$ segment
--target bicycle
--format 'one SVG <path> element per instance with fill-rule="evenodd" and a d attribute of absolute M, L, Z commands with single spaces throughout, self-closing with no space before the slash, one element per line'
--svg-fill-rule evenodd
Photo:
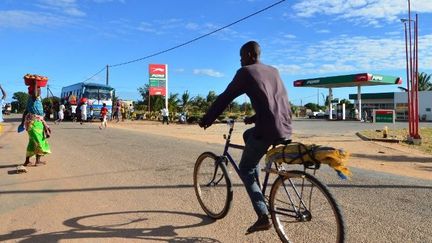
<path fill-rule="evenodd" d="M 265 173 L 263 185 L 257 177 L 256 179 L 263 193 L 268 201 L 267 203 L 274 227 L 279 237 L 282 242 L 345 242 L 345 224 L 340 207 L 326 185 L 319 181 L 315 176 L 321 164 L 314 161 L 305 161 L 303 171 L 297 170 L 286 170 L 284 166 L 273 161 L 268 161 L 262 169 Z M 195 163 L 193 176 L 195 193 L 202 208 L 207 215 L 214 219 L 220 219 L 226 216 L 231 207 L 233 196 L 233 185 L 227 168 L 230 163 L 239 176 L 239 167 L 229 152 L 228 148 L 243 149 L 245 146 L 231 143 L 231 137 L 234 127 L 234 120 L 228 121 L 229 128 L 228 135 L 224 134 L 225 144 L 223 154 L 219 156 L 211 152 L 205 152 L 200 155 Z M 265 196 L 270 174 L 275 174 L 276 178 L 271 187 L 269 196 Z M 279 145 L 297 144 L 287 140 L 273 144 L 273 148 Z M 313 175 L 307 172 L 306 169 L 313 170 Z"/>

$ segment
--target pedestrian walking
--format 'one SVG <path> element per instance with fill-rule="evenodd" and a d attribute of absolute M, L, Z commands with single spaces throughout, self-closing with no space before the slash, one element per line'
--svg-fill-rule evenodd
<path fill-rule="evenodd" d="M 75 122 L 77 119 L 77 114 L 76 116 L 77 110 L 77 105 L 75 104 L 71 104 L 71 117 L 73 122 Z"/>
<path fill-rule="evenodd" d="M 64 115 L 65 109 L 66 109 L 64 104 L 60 103 L 59 108 L 58 114 L 58 118 L 55 122 L 55 124 L 58 124 L 63 121 L 64 117 Z"/>
<path fill-rule="evenodd" d="M 120 120 L 124 121 L 126 118 L 126 104 L 122 102 L 121 105 L 121 113 L 122 119 Z"/>
<path fill-rule="evenodd" d="M 99 129 L 106 128 L 107 126 L 107 120 L 108 108 L 107 110 L 106 105 L 104 102 L 100 112 L 101 120 L 101 126 L 100 124 Z"/>
<path fill-rule="evenodd" d="M 169 113 L 167 108 L 163 108 L 161 111 L 162 119 L 162 123 L 163 125 L 166 121 L 167 125 L 169 125 Z"/>
<path fill-rule="evenodd" d="M 46 162 L 40 160 L 41 157 L 52 152 L 49 145 L 47 140 L 50 136 L 51 131 L 44 119 L 44 114 L 43 107 L 40 94 L 41 94 L 40 87 L 36 86 L 38 85 L 35 79 L 33 84 L 28 87 L 30 96 L 28 100 L 27 106 L 22 118 L 21 124 L 19 126 L 19 130 L 25 127 L 29 136 L 29 141 L 27 146 L 26 155 L 26 159 L 23 166 L 28 166 L 32 165 L 37 166 L 46 164 Z M 30 163 L 30 159 L 32 156 L 36 156 L 35 164 Z"/>
<path fill-rule="evenodd" d="M 85 102 L 83 102 L 81 106 L 81 120 L 80 124 L 82 125 L 85 122 L 87 122 L 87 103 Z"/>
<path fill-rule="evenodd" d="M 368 114 L 367 110 L 364 110 L 363 113 L 363 118 L 364 122 L 367 122 L 368 120 Z"/>

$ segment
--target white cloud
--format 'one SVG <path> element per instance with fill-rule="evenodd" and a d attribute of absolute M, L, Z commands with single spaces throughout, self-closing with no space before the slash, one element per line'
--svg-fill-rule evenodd
<path fill-rule="evenodd" d="M 286 34 L 282 37 L 289 39 L 294 39 L 297 37 L 295 35 L 291 34 Z"/>
<path fill-rule="evenodd" d="M 330 33 L 330 30 L 326 29 L 323 29 L 315 31 L 318 33 L 327 34 L 325 33 Z"/>
<path fill-rule="evenodd" d="M 45 9 L 53 10 L 61 12 L 70 16 L 77 17 L 81 17 L 86 16 L 86 13 L 79 9 L 78 5 L 76 0 L 40 0 L 40 2 L 38 6 Z"/>
<path fill-rule="evenodd" d="M 207 34 L 222 27 L 212 23 L 201 23 L 189 22 L 182 19 L 172 18 L 170 19 L 158 19 L 148 22 L 142 22 L 136 27 L 130 27 L 133 25 L 127 24 L 128 28 L 135 29 L 140 31 L 152 33 L 160 35 L 163 34 L 168 34 L 174 31 L 177 33 L 184 33 L 183 29 L 184 30 L 189 31 L 196 32 L 200 35 Z M 244 40 L 247 39 L 251 39 L 246 35 L 228 28 L 216 32 L 211 35 L 221 40 L 229 40 L 240 39 Z M 295 38 L 294 34 L 286 37 L 289 38 Z"/>
<path fill-rule="evenodd" d="M 23 28 L 31 26 L 58 26 L 64 24 L 69 21 L 65 18 L 45 13 L 39 12 L 25 11 L 13 10 L 8 11 L 0 11 L 0 28 Z M 39 16 L 36 19 L 35 16 Z"/>
<path fill-rule="evenodd" d="M 146 22 L 142 22 L 135 28 L 138 30 L 144 32 L 154 33 L 158 32 L 156 30 L 151 23 Z"/>
<path fill-rule="evenodd" d="M 193 74 L 197 75 L 201 75 L 213 77 L 219 78 L 225 76 L 220 72 L 216 71 L 212 69 L 194 69 L 193 72 Z"/>
<path fill-rule="evenodd" d="M 305 17 L 303 18 L 313 17 L 320 14 L 325 15 L 335 16 L 339 18 L 358 23 L 364 23 L 375 26 L 379 26 L 381 21 L 388 22 L 399 20 L 400 15 L 407 15 L 407 0 L 349 0 L 351 1 L 343 0 L 302 0 L 293 6 L 294 11 L 298 17 Z M 431 0 L 416 0 L 411 2 L 412 11 L 415 11 L 419 13 L 432 13 L 432 5 Z"/>
<path fill-rule="evenodd" d="M 115 2 L 119 2 L 123 4 L 126 3 L 126 0 L 92 0 L 96 3 L 102 3 Z"/>
<path fill-rule="evenodd" d="M 277 66 L 281 73 L 290 74 L 320 74 L 350 72 L 364 72 L 386 70 L 403 70 L 405 67 L 405 46 L 404 41 L 399 38 L 385 38 L 387 39 L 372 38 L 361 36 L 353 37 L 341 36 L 329 40 L 321 41 L 315 44 L 307 46 L 304 43 L 302 47 L 282 49 L 274 51 L 270 59 L 279 61 Z M 419 43 L 419 70 L 432 68 L 432 35 L 420 36 Z M 280 60 L 284 60 L 281 64 Z"/>

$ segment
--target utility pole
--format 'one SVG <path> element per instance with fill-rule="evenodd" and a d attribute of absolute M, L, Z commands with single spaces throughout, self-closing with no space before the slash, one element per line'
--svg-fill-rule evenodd
<path fill-rule="evenodd" d="M 109 83 L 109 65 L 106 65 L 106 85 L 110 84 Z"/>

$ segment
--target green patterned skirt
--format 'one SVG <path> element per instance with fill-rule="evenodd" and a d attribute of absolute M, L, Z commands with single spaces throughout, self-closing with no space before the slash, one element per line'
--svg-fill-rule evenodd
<path fill-rule="evenodd" d="M 26 157 L 31 157 L 35 155 L 38 155 L 43 156 L 43 155 L 51 153 L 50 146 L 47 141 L 47 140 L 44 135 L 44 125 L 42 121 L 38 120 L 32 120 L 29 124 L 27 130 L 29 137 L 29 142 L 27 148 Z"/>

